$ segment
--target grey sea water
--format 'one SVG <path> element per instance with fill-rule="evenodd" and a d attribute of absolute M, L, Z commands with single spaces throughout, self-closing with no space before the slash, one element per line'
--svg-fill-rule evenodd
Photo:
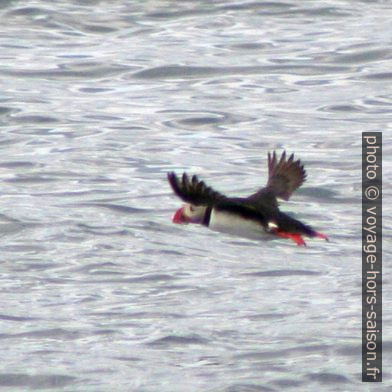
<path fill-rule="evenodd" d="M 379 391 L 390 390 L 392 341 L 390 308 L 391 210 L 390 206 L 392 106 L 392 4 L 388 1 L 143 1 L 3 1 L 0 6 L 0 234 L 0 341 L 0 389 L 7 391 L 113 391 L 168 392 Z M 172 193 L 165 178 L 168 171 L 195 173 L 222 192 L 245 197 L 266 182 L 268 150 L 295 152 L 305 165 L 309 180 L 282 209 L 329 235 L 331 242 L 309 241 L 306 249 L 285 240 L 257 242 L 214 233 L 200 227 L 178 227 L 170 219 L 181 203 Z M 384 383 L 375 385 L 361 384 L 361 135 L 362 131 L 384 131 Z"/>

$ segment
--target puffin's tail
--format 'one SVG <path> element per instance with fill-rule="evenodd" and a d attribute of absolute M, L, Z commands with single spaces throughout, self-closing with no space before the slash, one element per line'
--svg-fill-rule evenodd
<path fill-rule="evenodd" d="M 328 237 L 324 234 L 315 230 L 310 226 L 303 223 L 295 219 L 284 213 L 280 212 L 277 217 L 276 221 L 277 225 L 276 229 L 274 229 L 274 233 L 279 236 L 285 238 L 289 238 L 295 241 L 299 245 L 306 246 L 306 244 L 302 237 L 302 236 L 306 236 L 312 238 L 317 237 L 329 241 Z"/>

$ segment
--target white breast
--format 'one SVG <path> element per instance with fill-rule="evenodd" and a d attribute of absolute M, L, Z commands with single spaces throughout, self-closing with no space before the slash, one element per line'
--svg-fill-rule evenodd
<path fill-rule="evenodd" d="M 210 218 L 209 227 L 212 230 L 229 234 L 242 237 L 259 240 L 274 237 L 269 233 L 267 233 L 261 224 L 256 221 L 245 219 L 235 214 L 222 211 L 215 211 L 215 209 L 212 209 Z"/>

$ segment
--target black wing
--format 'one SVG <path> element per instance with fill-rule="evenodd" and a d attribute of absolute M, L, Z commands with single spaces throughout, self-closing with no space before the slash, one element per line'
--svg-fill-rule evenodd
<path fill-rule="evenodd" d="M 268 153 L 268 163 L 269 175 L 267 185 L 248 198 L 249 201 L 271 204 L 276 207 L 278 206 L 276 198 L 288 200 L 294 191 L 300 187 L 306 179 L 306 173 L 304 167 L 299 160 L 294 160 L 294 154 L 290 154 L 290 158 L 286 159 L 286 151 L 283 152 L 279 160 L 277 159 L 275 150 L 272 154 Z"/>
<path fill-rule="evenodd" d="M 213 205 L 220 201 L 227 200 L 226 196 L 225 196 L 209 187 L 202 181 L 199 181 L 196 175 L 193 175 L 191 179 L 189 177 L 186 173 L 183 173 L 181 181 L 174 172 L 170 172 L 167 176 L 170 184 L 172 188 L 176 195 L 186 202 L 195 205 Z"/>

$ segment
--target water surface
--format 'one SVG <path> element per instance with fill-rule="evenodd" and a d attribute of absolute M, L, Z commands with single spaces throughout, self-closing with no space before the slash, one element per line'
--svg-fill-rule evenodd
<path fill-rule="evenodd" d="M 1 288 L 0 337 L 2 341 L 0 385 L 4 390 L 121 391 L 200 391 L 223 392 L 268 391 L 364 391 L 376 389 L 361 383 L 361 231 L 361 131 L 384 131 L 384 326 L 391 322 L 389 285 L 390 231 L 391 133 L 392 77 L 390 24 L 392 9 L 388 1 L 346 1 L 302 2 L 288 1 L 110 2 L 83 1 L 53 2 L 40 0 L 30 3 L 7 1 L 0 6 L 1 27 L 0 54 L 0 178 Z M 167 185 L 167 171 L 195 173 L 222 193 L 245 196 L 266 182 L 266 152 L 285 149 L 303 160 L 309 176 L 305 184 L 282 209 L 326 232 L 332 241 L 309 241 L 307 249 L 283 240 L 260 242 L 233 238 L 198 227 L 179 227 L 171 224 L 171 217 L 180 204 Z M 384 331 L 384 381 L 376 390 L 389 390 L 392 338 L 386 327 Z"/>

